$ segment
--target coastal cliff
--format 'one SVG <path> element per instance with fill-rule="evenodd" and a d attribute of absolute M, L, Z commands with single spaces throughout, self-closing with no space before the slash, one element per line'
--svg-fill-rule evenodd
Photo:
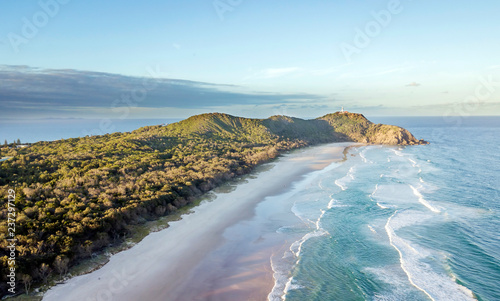
<path fill-rule="evenodd" d="M 329 114 L 317 119 L 327 121 L 329 125 L 333 128 L 335 132 L 343 134 L 353 141 L 365 143 L 393 145 L 412 145 L 427 144 L 429 143 L 423 140 L 418 140 L 407 130 L 398 126 L 381 124 L 375 124 L 365 118 L 362 114 L 345 112 L 344 113 L 338 112 L 337 113 Z"/>

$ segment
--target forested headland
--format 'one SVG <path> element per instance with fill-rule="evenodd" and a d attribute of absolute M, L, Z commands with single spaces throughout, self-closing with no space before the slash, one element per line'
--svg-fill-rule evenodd
<path fill-rule="evenodd" d="M 23 148 L 5 145 L 0 150 L 0 157 L 12 157 L 0 163 L 0 190 L 4 200 L 0 213 L 0 252 L 2 271 L 8 271 L 8 210 L 7 197 L 9 188 L 15 190 L 16 221 L 15 225 L 17 290 L 34 283 L 45 283 L 50 275 L 65 275 L 69 267 L 110 245 L 121 242 L 130 232 L 130 225 L 139 224 L 171 213 L 191 202 L 194 198 L 230 179 L 249 172 L 257 165 L 274 158 L 285 151 L 319 143 L 353 141 L 367 143 L 402 145 L 425 144 L 423 140 L 418 140 L 406 130 L 396 126 L 373 124 L 360 114 L 348 113 L 335 113 L 311 120 L 306 120 L 284 116 L 274 116 L 267 119 L 250 119 L 215 113 L 194 116 L 175 124 L 143 127 L 132 132 L 82 137 L 49 142 L 38 142 Z M 7 294 L 6 273 L 2 273 L 1 294 Z"/>

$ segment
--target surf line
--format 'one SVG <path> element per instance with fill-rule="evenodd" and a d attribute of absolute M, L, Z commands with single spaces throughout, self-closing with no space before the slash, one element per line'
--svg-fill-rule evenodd
<path fill-rule="evenodd" d="M 388 235 L 391 246 L 395 249 L 396 249 L 399 254 L 400 260 L 400 265 L 402 269 L 406 274 L 410 283 L 416 288 L 424 293 L 433 301 L 435 301 L 435 299 L 425 290 L 413 282 L 411 275 L 407 269 L 405 267 L 403 261 L 403 255 L 399 248 L 394 244 L 393 240 L 393 236 L 395 235 L 394 231 L 390 226 L 390 222 L 392 218 L 396 215 L 398 211 L 396 210 L 393 215 L 389 218 L 385 226 L 385 229 Z"/>
<path fill-rule="evenodd" d="M 423 196 L 414 186 L 410 185 L 409 186 L 412 190 L 414 194 L 418 199 L 419 202 L 430 210 L 435 213 L 439 213 L 442 212 L 438 209 L 429 204 L 429 202 L 423 198 Z"/>

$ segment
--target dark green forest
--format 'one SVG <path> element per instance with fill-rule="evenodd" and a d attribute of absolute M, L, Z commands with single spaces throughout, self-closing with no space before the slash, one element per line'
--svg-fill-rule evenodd
<path fill-rule="evenodd" d="M 7 232 L 8 209 L 7 202 L 8 189 L 15 189 L 16 227 L 16 272 L 19 289 L 32 283 L 45 283 L 50 275 L 65 275 L 69 267 L 110 245 L 119 243 L 130 234 L 130 226 L 143 223 L 171 213 L 191 202 L 196 197 L 228 180 L 251 171 L 256 165 L 268 161 L 289 150 L 320 143 L 347 141 L 405 145 L 426 143 L 417 140 L 407 131 L 398 127 L 370 123 L 362 114 L 331 114 L 312 120 L 305 120 L 283 116 L 274 116 L 267 119 L 252 119 L 236 117 L 225 114 L 214 113 L 194 116 L 175 124 L 144 127 L 131 132 L 35 143 L 25 148 L 18 148 L 13 144 L 1 146 L 0 157 L 13 157 L 0 163 L 0 191 L 3 198 L 0 223 L 0 252 L 2 271 L 7 271 Z M 6 273 L 2 273 L 2 296 L 6 293 Z"/>

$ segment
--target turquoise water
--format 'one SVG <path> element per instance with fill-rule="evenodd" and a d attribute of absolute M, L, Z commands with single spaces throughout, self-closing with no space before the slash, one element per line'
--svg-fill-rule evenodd
<path fill-rule="evenodd" d="M 345 162 L 333 164 L 326 170 L 312 174 L 304 182 L 299 183 L 290 199 L 291 209 L 302 221 L 297 226 L 279 229 L 278 232 L 296 239 L 285 253 L 273 259 L 276 283 L 270 299 L 281 300 L 500 300 L 500 195 L 498 185 L 500 181 L 500 143 L 498 139 L 500 128 L 487 123 L 468 127 L 420 126 L 408 127 L 416 136 L 431 141 L 431 145 L 400 148 L 396 147 L 368 146 L 351 148 Z"/>

